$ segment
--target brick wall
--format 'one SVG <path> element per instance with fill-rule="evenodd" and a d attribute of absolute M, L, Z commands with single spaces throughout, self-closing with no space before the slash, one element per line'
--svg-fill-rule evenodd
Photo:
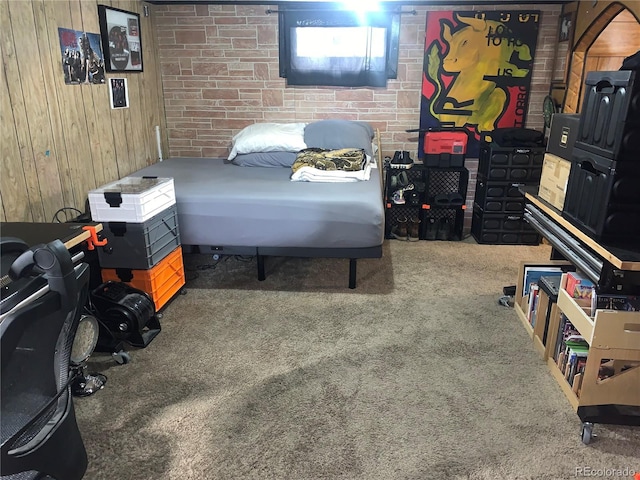
<path fill-rule="evenodd" d="M 383 155 L 392 156 L 395 150 L 409 150 L 415 158 L 417 151 L 417 136 L 404 131 L 419 126 L 420 100 L 426 15 L 429 10 L 446 10 L 452 7 L 404 7 L 407 11 L 415 9 L 417 15 L 402 15 L 398 79 L 390 80 L 386 88 L 287 87 L 284 79 L 278 77 L 278 53 L 277 14 L 266 14 L 267 6 L 197 5 L 167 5 L 154 7 L 163 82 L 170 157 L 227 157 L 232 136 L 246 125 L 262 121 L 290 121 L 307 122 L 327 118 L 340 118 L 369 121 L 380 132 Z M 542 101 L 547 94 L 553 73 L 560 5 L 526 5 L 527 10 L 536 9 L 542 11 L 538 43 L 535 57 L 527 122 L 527 127 L 543 130 Z M 466 165 L 470 171 L 467 226 L 468 231 L 475 187 L 477 160 L 468 159 Z M 482 9 L 462 6 L 459 10 Z"/>

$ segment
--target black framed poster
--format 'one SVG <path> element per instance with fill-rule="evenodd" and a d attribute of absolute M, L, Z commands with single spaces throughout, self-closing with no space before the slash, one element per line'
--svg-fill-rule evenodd
<path fill-rule="evenodd" d="M 134 13 L 103 5 L 98 5 L 98 13 L 101 35 L 101 40 L 105 63 L 106 72 L 143 72 L 142 50 L 140 24 L 140 14 Z"/>
<path fill-rule="evenodd" d="M 109 84 L 110 88 L 109 91 L 111 108 L 114 109 L 129 108 L 129 99 L 128 94 L 127 79 L 123 78 L 109 78 Z"/>

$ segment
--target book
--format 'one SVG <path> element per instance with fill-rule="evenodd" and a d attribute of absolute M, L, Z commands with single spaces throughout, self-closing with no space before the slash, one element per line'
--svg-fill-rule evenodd
<path fill-rule="evenodd" d="M 560 354 L 564 352 L 566 344 L 565 343 L 569 338 L 570 342 L 572 338 L 582 338 L 579 331 L 575 328 L 566 315 L 562 313 L 560 318 L 560 322 L 553 357 L 557 361 L 559 358 Z"/>
<path fill-rule="evenodd" d="M 574 374 L 576 373 L 575 369 L 577 366 L 577 359 L 586 357 L 589 349 L 589 345 L 581 334 L 567 331 L 563 339 L 563 344 L 564 360 L 563 371 L 565 371 L 565 376 L 568 380 L 572 379 Z"/>
<path fill-rule="evenodd" d="M 591 309 L 591 305 L 593 293 L 595 289 L 595 284 L 584 275 L 578 272 L 568 272 L 565 290 L 576 302 L 580 307 L 588 309 L 587 314 Z"/>
<path fill-rule="evenodd" d="M 544 266 L 530 266 L 524 268 L 524 277 L 523 290 L 523 294 L 526 294 L 529 290 L 531 284 L 538 284 L 539 280 L 541 276 L 556 276 L 560 277 L 563 272 L 561 267 Z"/>
<path fill-rule="evenodd" d="M 640 296 L 630 295 L 600 294 L 594 292 L 591 300 L 591 316 L 595 315 L 595 311 L 599 309 L 626 311 L 640 311 Z"/>
<path fill-rule="evenodd" d="M 529 288 L 527 318 L 531 326 L 535 326 L 535 317 L 537 309 L 539 288 L 538 284 L 532 283 Z"/>

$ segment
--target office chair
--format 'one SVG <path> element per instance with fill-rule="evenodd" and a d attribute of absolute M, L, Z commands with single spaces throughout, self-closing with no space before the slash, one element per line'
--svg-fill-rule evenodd
<path fill-rule="evenodd" d="M 3 276 L 0 302 L 1 412 L 0 476 L 4 479 L 20 480 L 33 479 L 80 480 L 86 471 L 87 456 L 76 421 L 70 386 L 72 380 L 69 367 L 70 355 L 76 329 L 88 292 L 89 268 L 84 262 L 76 265 L 62 242 L 56 241 L 26 250 L 12 262 L 8 272 L 11 282 Z M 14 254 L 19 245 L 1 239 L 2 254 Z M 3 270 L 7 263 L 3 261 Z"/>

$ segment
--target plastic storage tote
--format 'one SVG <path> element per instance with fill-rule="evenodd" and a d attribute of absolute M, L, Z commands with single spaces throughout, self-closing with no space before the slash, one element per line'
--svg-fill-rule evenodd
<path fill-rule="evenodd" d="M 90 191 L 88 195 L 92 220 L 98 222 L 104 222 L 108 221 L 141 223 L 147 220 L 176 203 L 173 178 L 125 177 L 125 178 L 112 182 L 97 189 Z"/>
<path fill-rule="evenodd" d="M 173 205 L 143 223 L 117 222 L 104 222 L 101 234 L 107 239 L 107 245 L 98 248 L 99 263 L 102 268 L 117 268 L 148 269 L 154 266 L 180 245 L 180 239 L 177 218 L 177 206 Z"/>
<path fill-rule="evenodd" d="M 154 267 L 148 270 L 122 269 L 102 269 L 102 278 L 105 282 L 109 280 L 126 283 L 131 286 L 147 293 L 152 296 L 155 306 L 157 312 L 185 285 L 185 274 L 181 247 L 178 247 L 164 259 Z"/>

